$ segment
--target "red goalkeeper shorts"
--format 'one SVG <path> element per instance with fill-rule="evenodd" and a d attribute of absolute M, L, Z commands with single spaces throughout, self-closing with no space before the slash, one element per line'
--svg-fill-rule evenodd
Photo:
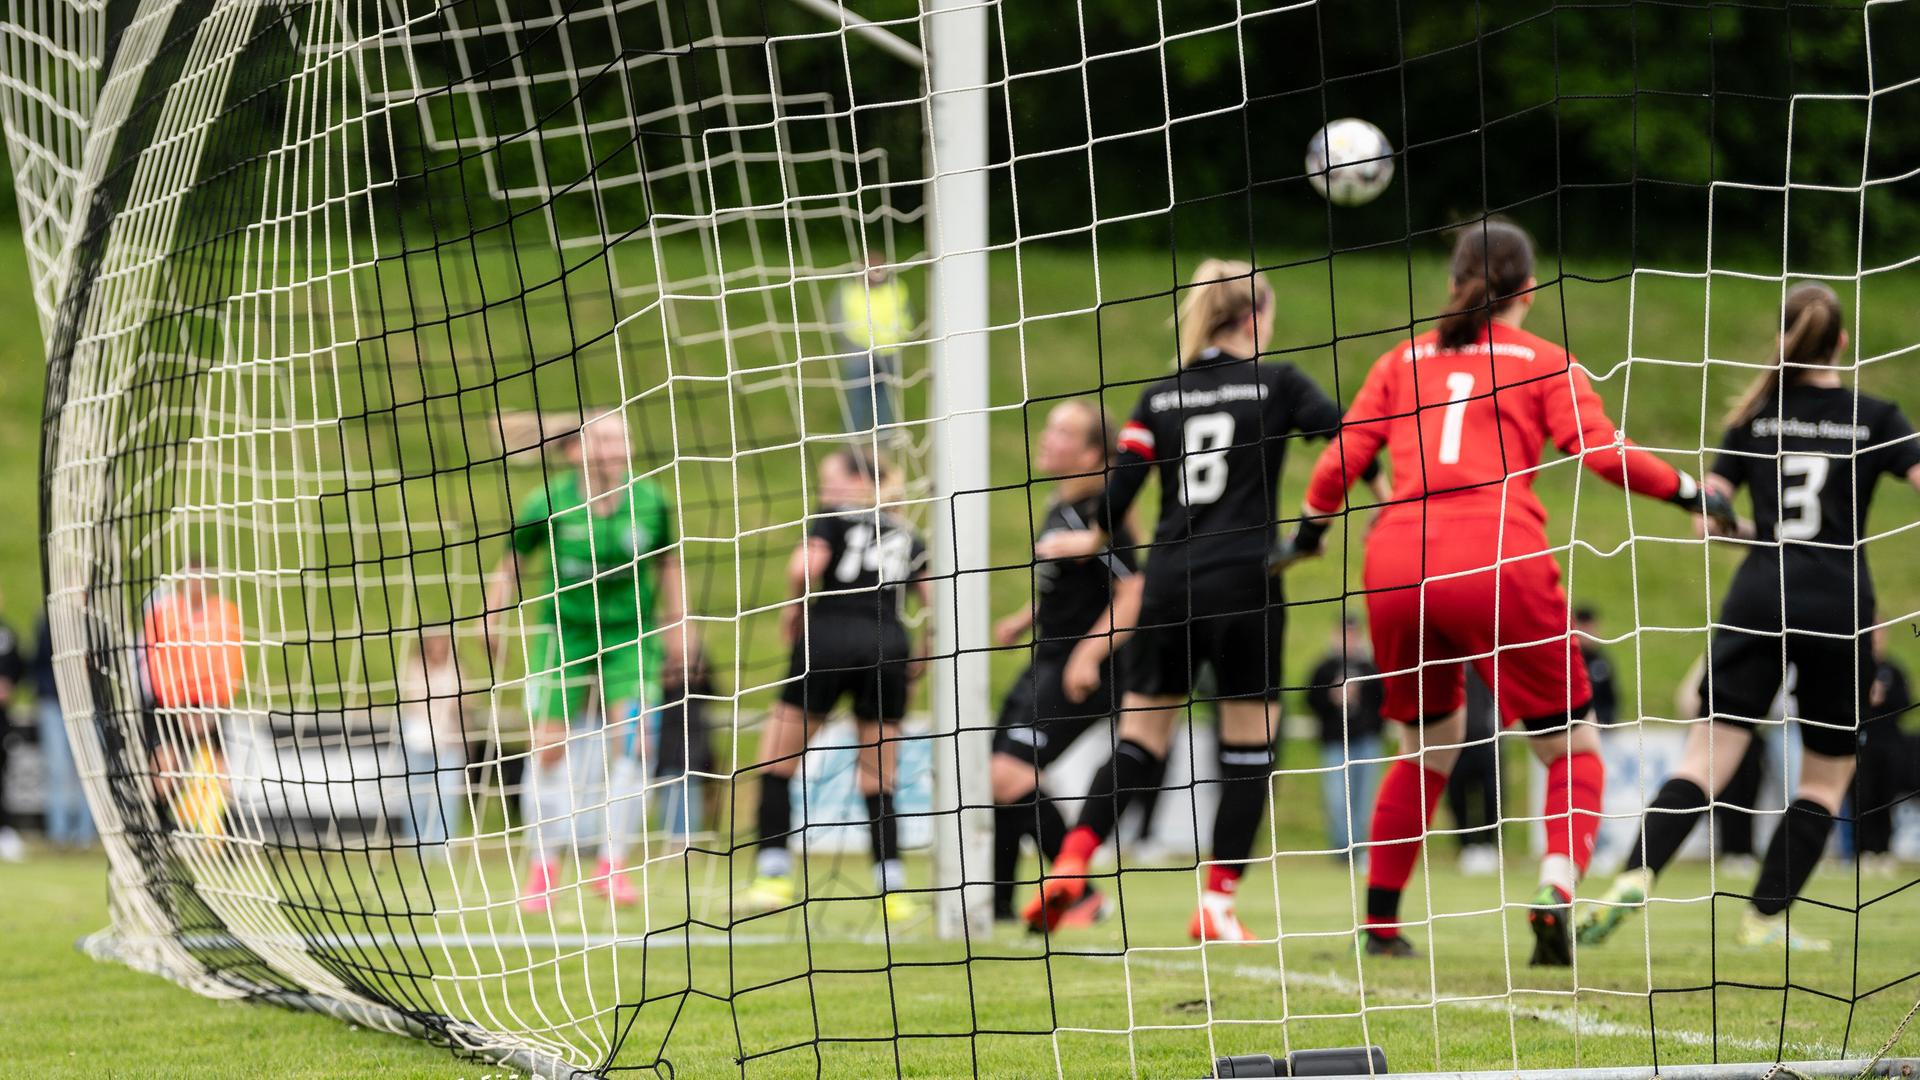
<path fill-rule="evenodd" d="M 1585 665 L 1570 630 L 1570 613 L 1556 558 L 1543 551 L 1543 538 L 1523 527 L 1508 526 L 1502 552 L 1499 521 L 1426 520 L 1411 516 L 1378 524 L 1367 542 L 1364 575 L 1375 662 L 1384 675 L 1383 716 L 1403 723 L 1448 714 L 1463 704 L 1467 664 L 1471 663 L 1495 694 L 1504 724 L 1580 716 L 1590 703 L 1591 692 Z"/>

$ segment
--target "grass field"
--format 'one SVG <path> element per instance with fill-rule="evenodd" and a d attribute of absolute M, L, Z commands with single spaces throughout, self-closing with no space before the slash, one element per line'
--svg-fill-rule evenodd
<path fill-rule="evenodd" d="M 962 951 L 915 925 L 881 943 L 872 902 L 837 898 L 865 867 L 831 868 L 806 927 L 792 914 L 738 923 L 730 950 L 709 931 L 674 931 L 690 917 L 727 926 L 728 864 L 706 856 L 654 865 L 644 931 L 585 904 L 541 927 L 518 921 L 503 859 L 492 853 L 428 875 L 382 858 L 314 860 L 331 892 L 279 882 L 329 934 L 373 936 L 378 951 L 343 946 L 335 960 L 407 996 L 487 1017 L 578 1047 L 604 1045 L 613 1025 L 633 1024 L 618 1065 L 646 1066 L 662 1043 L 679 1076 L 726 1074 L 746 1054 L 752 1075 L 864 1075 L 1199 1074 L 1212 1054 L 1375 1040 L 1397 1068 L 1530 1066 L 1813 1056 L 1873 1051 L 1916 998 L 1920 888 L 1875 900 L 1860 918 L 1808 907 L 1808 922 L 1841 942 L 1824 958 L 1742 955 L 1724 946 L 1735 900 L 1658 907 L 1648 935 L 1631 933 L 1569 974 L 1529 972 L 1516 903 L 1531 885 L 1520 870 L 1504 884 L 1433 874 L 1430 961 L 1358 966 L 1348 945 L 1357 882 L 1319 857 L 1290 856 L 1249 880 L 1244 912 L 1253 926 L 1284 929 L 1284 945 L 1194 950 L 1183 939 L 1196 882 L 1190 870 L 1143 868 L 1122 881 L 1127 919 L 1053 944 L 1009 936 Z M 489 440 L 496 412 L 630 404 L 644 468 L 658 470 L 681 504 L 695 595 L 726 688 L 742 690 L 742 723 L 755 717 L 785 653 L 774 638 L 779 566 L 798 532 L 807 432 L 831 431 L 833 392 L 787 377 L 777 331 L 751 336 L 729 353 L 708 345 L 664 350 L 658 322 L 619 322 L 590 295 L 565 312 L 498 301 L 511 284 L 597 272 L 530 265 L 493 258 L 466 276 L 452 261 L 410 269 L 451 279 L 444 312 L 415 311 L 419 325 L 286 378 L 334 377 L 342 421 L 211 440 L 206 472 L 226 500 L 298 508 L 291 517 L 209 518 L 232 539 L 233 570 L 255 570 L 292 548 L 331 573 L 233 582 L 244 610 L 278 643 L 250 672 L 267 709 L 362 702 L 384 675 L 375 642 L 423 615 L 472 617 L 478 572 L 498 557 L 511 496 L 539 482 L 537 455 L 502 458 Z M 0 930 L 28 977 L 0 981 L 0 1057 L 31 1075 L 259 1075 L 482 1076 L 442 1052 L 315 1018 L 212 1002 L 72 952 L 72 938 L 105 923 L 103 861 L 73 857 L 0 868 L 0 888 L 23 913 Z M 1042 249 L 994 262 L 991 447 L 995 609 L 1009 611 L 1032 591 L 1030 522 L 1045 493 L 1031 483 L 1026 446 L 1051 398 L 1103 389 L 1110 409 L 1126 413 L 1143 382 L 1167 371 L 1174 276 L 1159 252 Z M 1722 363 L 1763 357 L 1773 332 L 1778 285 L 1646 276 L 1565 282 L 1542 292 L 1530 327 L 1579 353 L 1630 435 L 1699 470 L 1723 401 L 1747 373 Z M 1538 482 L 1568 556 L 1568 591 L 1606 614 L 1628 717 L 1666 715 L 1681 672 L 1701 651 L 1716 592 L 1735 556 L 1687 544 L 1683 514 L 1620 494 L 1560 459 Z M 1364 370 L 1442 290 L 1437 252 L 1422 252 L 1411 267 L 1393 254 L 1304 263 L 1272 274 L 1282 297 L 1278 348 L 1346 399 Z M 1358 544 L 1295 574 L 1288 671 L 1301 684 L 1357 575 Z M 1861 292 L 1861 353 L 1881 356 L 1920 340 L 1920 281 L 1873 279 Z M 0 484 L 33 490 L 38 413 L 36 380 L 15 376 L 0 386 Z M 0 307 L 21 330 L 0 346 L 14 373 L 38 370 L 17 243 L 0 242 Z M 1895 537 L 1872 546 L 1884 617 L 1920 610 L 1920 568 Z M 15 620 L 32 615 L 33 529 L 0 533 L 0 586 Z M 1303 846 L 1317 829 L 1316 795 L 1300 777 L 1282 782 L 1275 834 L 1280 849 Z M 751 303 L 736 298 L 678 303 L 677 332 L 695 339 Z M 1817 879 L 1820 898 L 1850 911 L 1886 888 L 1833 869 Z M 1906 357 L 1866 369 L 1864 383 L 1920 412 Z M 1881 497 L 1871 524 L 1883 531 L 1920 516 L 1910 491 Z M 509 944 L 472 958 L 413 942 L 414 933 Z M 1295 505 L 1313 453 L 1303 446 L 1290 459 L 1283 506 Z M 1663 895 L 1702 896 L 1704 872 L 1680 870 Z M 268 402 L 253 422 L 308 416 L 298 402 Z M 1025 654 L 996 656 L 995 683 L 1003 687 Z M 746 726 L 728 750 L 750 754 L 754 732 Z"/>
<path fill-rule="evenodd" d="M 634 1021 L 620 1065 L 647 1065 L 661 1052 L 679 1077 L 734 1074 L 736 1054 L 753 1055 L 747 1076 L 875 1075 L 1020 1077 L 1058 1070 L 1069 1076 L 1198 1076 L 1213 1054 L 1377 1042 L 1395 1070 L 1527 1067 L 1820 1058 L 1874 1054 L 1920 995 L 1912 960 L 1920 951 L 1920 906 L 1897 880 L 1854 882 L 1850 867 L 1828 866 L 1815 878 L 1814 898 L 1843 908 L 1867 903 L 1858 927 L 1850 916 L 1810 904 L 1798 909 L 1803 928 L 1835 939 L 1830 955 L 1738 951 L 1723 944 L 1739 900 L 1699 901 L 1711 889 L 1703 867 L 1681 866 L 1659 892 L 1693 901 L 1659 904 L 1606 948 L 1581 950 L 1576 971 L 1528 969 L 1525 925 L 1515 910 L 1531 879 L 1466 879 L 1439 871 L 1406 914 L 1435 921 L 1410 933 L 1431 948 L 1421 960 L 1360 962 L 1346 941 L 1361 883 L 1324 858 L 1290 857 L 1249 878 L 1242 909 L 1255 926 L 1273 928 L 1276 899 L 1284 919 L 1282 944 L 1193 948 L 1183 935 L 1196 881 L 1190 870 L 1141 868 L 1120 879 L 1126 917 L 1043 944 L 1016 933 L 966 946 L 932 941 L 924 924 L 882 931 L 874 902 L 842 897 L 863 868 L 816 862 L 817 894 L 805 930 L 792 912 L 739 923 L 732 948 L 713 930 L 643 938 L 600 909 L 557 915 L 546 931 L 560 948 L 505 946 L 528 971 L 487 1004 L 531 1022 L 567 1007 L 583 1022 L 548 1032 L 548 1038 L 591 1045 L 616 1023 Z M 23 1076 L 301 1076 L 476 1077 L 502 1074 L 411 1041 L 269 1007 L 212 1001 L 74 952 L 73 940 L 104 921 L 101 859 L 63 855 L 0 870 L 0 888 L 13 900 L 7 934 L 11 976 L 0 984 L 0 1056 Z M 458 972 L 460 951 L 389 944 L 382 963 Z M 632 1015 L 594 1011 L 644 996 L 654 1003 Z M 687 876 L 701 881 L 726 872 L 696 857 Z M 1894 1053 L 1920 1053 L 1920 1033 L 1910 1032 Z M 448 995 L 488 991 L 445 979 Z M 659 881 L 655 896 L 671 896 L 686 882 Z M 482 953 L 498 943 L 475 924 Z M 407 941 L 410 930 L 388 922 L 386 932 Z M 719 1000 L 732 987 L 736 1011 Z"/>

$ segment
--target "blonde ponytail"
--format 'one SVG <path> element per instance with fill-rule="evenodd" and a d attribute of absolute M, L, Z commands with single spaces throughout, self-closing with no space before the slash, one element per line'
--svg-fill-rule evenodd
<path fill-rule="evenodd" d="M 1197 268 L 1182 300 L 1177 320 L 1180 367 L 1187 366 L 1208 349 L 1217 335 L 1231 328 L 1250 315 L 1267 310 L 1273 302 L 1273 290 L 1266 278 L 1244 261 L 1208 258 Z"/>
<path fill-rule="evenodd" d="M 1750 423 L 1767 404 L 1778 397 L 1783 377 L 1789 382 L 1799 381 L 1807 367 L 1830 364 L 1838 348 L 1842 329 L 1839 297 L 1825 283 L 1805 282 L 1788 291 L 1783 307 L 1780 346 L 1773 365 L 1752 380 L 1744 391 L 1736 398 L 1724 420 L 1724 427 L 1730 430 Z M 1795 371 L 1783 375 L 1782 367 L 1792 366 Z"/>

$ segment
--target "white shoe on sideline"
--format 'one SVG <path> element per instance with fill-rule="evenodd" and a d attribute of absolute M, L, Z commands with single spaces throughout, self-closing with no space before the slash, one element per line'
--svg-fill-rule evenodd
<path fill-rule="evenodd" d="M 1490 844 L 1477 844 L 1464 847 L 1459 854 L 1458 869 L 1463 876 L 1472 877 L 1487 877 L 1499 875 L 1501 868 L 1500 854 L 1496 845 Z"/>
<path fill-rule="evenodd" d="M 25 861 L 26 851 L 23 839 L 14 828 L 0 825 L 0 861 L 12 863 L 20 863 Z"/>
<path fill-rule="evenodd" d="M 1898 860 L 1890 853 L 1866 853 L 1859 856 L 1859 872 L 1862 877 L 1877 878 L 1890 878 L 1899 874 Z"/>

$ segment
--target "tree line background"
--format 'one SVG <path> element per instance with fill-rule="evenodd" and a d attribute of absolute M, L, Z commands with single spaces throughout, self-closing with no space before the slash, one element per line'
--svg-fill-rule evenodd
<path fill-rule="evenodd" d="M 1901 4 L 1863 10 L 1862 0 L 1629 0 L 1576 4 L 1536 0 L 1435 4 L 1407 0 L 1082 2 L 1008 2 L 991 9 L 994 237 L 1001 242 L 1088 227 L 1098 216 L 1100 242 L 1145 246 L 1273 246 L 1305 252 L 1393 245 L 1492 211 L 1518 216 L 1558 249 L 1686 268 L 1704 267 L 1711 232 L 1715 262 L 1779 263 L 1783 240 L 1793 269 L 1844 271 L 1903 259 L 1920 224 L 1920 204 L 1900 181 L 1858 192 L 1798 189 L 1788 198 L 1738 185 L 1857 185 L 1920 168 L 1920 89 L 1883 92 L 1873 103 L 1809 98 L 1886 90 L 1920 74 L 1920 14 Z M 452 132 L 464 121 L 505 138 L 576 111 L 590 119 L 624 116 L 673 98 L 719 97 L 723 52 L 733 94 L 765 89 L 824 92 L 851 115 L 860 146 L 886 148 L 897 180 L 917 167 L 926 148 L 923 74 L 788 0 L 663 0 L 661 5 L 612 13 L 574 2 L 565 35 L 549 26 L 516 35 L 476 34 L 459 57 L 446 43 L 411 50 L 421 86 L 444 88 L 427 107 Z M 1398 150 L 1395 186 L 1372 207 L 1335 211 L 1311 194 L 1302 177 L 1306 141 L 1325 120 L 1351 114 L 1379 124 Z M 509 145 L 494 155 L 495 180 L 520 180 L 541 152 L 551 183 L 609 167 L 631 149 L 652 169 L 696 151 L 685 131 L 663 124 L 652 130 L 601 133 L 588 145 Z M 293 7 L 249 42 L 256 81 L 226 117 L 244 145 L 272 133 L 277 81 L 297 67 L 303 18 Z M 473 206 L 480 154 L 449 167 L 447 151 L 423 146 L 417 125 L 392 125 L 402 204 L 425 219 L 452 194 Z M 583 78 L 464 110 L 461 82 L 571 63 Z M 855 0 L 851 8 L 919 44 L 918 0 Z M 500 25 L 503 11 L 475 0 L 452 0 L 415 29 Z M 655 66 L 620 73 L 619 52 L 676 54 L 677 87 Z M 694 113 L 694 137 L 731 119 L 718 105 Z M 585 223 L 595 208 L 557 204 L 549 212 Z M 215 171 L 209 184 L 256 182 L 242 169 Z M 683 52 L 684 43 L 721 33 L 729 45 Z M 123 30 L 132 5 L 114 4 L 110 40 Z M 910 209 L 921 193 L 903 186 L 889 197 Z M 615 224 L 632 228 L 646 208 Z"/>
<path fill-rule="evenodd" d="M 1307 6 L 1243 3 L 1209 0 L 1171 3 L 1008 3 L 994 9 L 993 107 L 994 227 L 998 241 L 1085 224 L 1096 197 L 1103 220 L 1172 203 L 1175 211 L 1101 228 L 1102 240 L 1152 245 L 1274 244 L 1307 252 L 1391 244 L 1495 210 L 1521 217 L 1558 248 L 1696 269 L 1706 266 L 1710 219 L 1716 267 L 1739 261 L 1779 267 L 1784 240 L 1793 269 L 1846 272 L 1905 258 L 1920 218 L 1910 182 L 1857 193 L 1795 189 L 1790 198 L 1733 185 L 1857 185 L 1920 167 L 1920 90 L 1887 91 L 1868 103 L 1805 98 L 1891 88 L 1920 73 L 1910 42 L 1920 39 L 1920 18 L 1905 4 L 1864 11 L 1861 3 L 1634 1 L 1574 5 L 1534 0 L 1439 4 L 1394 0 L 1335 0 Z M 1379 124 L 1400 153 L 1395 187 L 1363 210 L 1330 210 L 1302 182 L 1305 143 L 1325 120 L 1351 114 Z M 850 39 L 842 90 L 861 103 L 909 99 L 919 91 L 915 72 Z M 920 119 L 902 109 L 862 111 L 862 137 L 907 153 L 920 137 Z M 780 72 L 842 71 L 842 42 L 828 37 L 781 46 Z M 770 32 L 817 33 L 824 21 L 776 0 L 763 4 Z M 913 18 L 916 0 L 870 0 L 853 6 L 872 19 Z M 913 23 L 894 28 L 917 41 Z"/>

